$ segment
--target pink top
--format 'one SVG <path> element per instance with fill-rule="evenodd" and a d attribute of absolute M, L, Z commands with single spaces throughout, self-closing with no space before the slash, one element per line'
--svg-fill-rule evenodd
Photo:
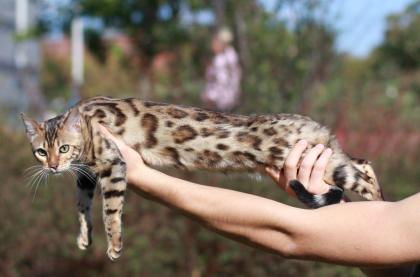
<path fill-rule="evenodd" d="M 204 93 L 204 97 L 214 103 L 217 109 L 221 111 L 228 111 L 235 107 L 239 101 L 240 91 L 240 86 L 241 70 L 239 64 L 238 57 L 233 47 L 228 47 L 222 52 L 215 55 L 211 63 L 207 69 L 206 76 L 206 85 Z"/>

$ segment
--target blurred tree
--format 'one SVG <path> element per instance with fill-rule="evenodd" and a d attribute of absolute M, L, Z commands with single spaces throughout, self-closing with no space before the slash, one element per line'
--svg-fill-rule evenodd
<path fill-rule="evenodd" d="M 139 1 L 125 0 L 110 0 L 106 1 L 86 0 L 72 0 L 71 7 L 76 7 L 82 15 L 93 17 L 98 17 L 103 20 L 105 27 L 110 27 L 115 28 L 128 34 L 131 38 L 143 64 L 148 65 L 151 59 L 160 51 L 170 49 L 182 42 L 186 40 L 186 34 L 185 27 L 181 25 L 179 19 L 182 0 Z M 69 12 L 70 17 L 75 13 Z"/>
<path fill-rule="evenodd" d="M 86 44 L 86 45 L 89 50 L 101 64 L 106 62 L 107 54 L 107 46 L 102 39 L 101 34 L 98 30 L 91 28 L 87 28 L 84 33 Z"/>
<path fill-rule="evenodd" d="M 389 16 L 387 20 L 387 28 L 384 42 L 380 45 L 376 51 L 377 59 L 376 63 L 382 66 L 390 65 L 394 65 L 403 70 L 412 70 L 420 67 L 420 1 L 416 0 L 401 13 Z"/>
<path fill-rule="evenodd" d="M 277 1 L 273 10 L 269 11 L 263 8 L 259 2 L 254 0 L 249 0 L 247 4 L 236 1 L 226 1 L 226 18 L 230 19 L 229 25 L 233 26 L 236 36 L 238 48 L 244 71 L 243 84 L 243 89 L 245 93 L 245 101 L 252 105 L 243 108 L 243 112 L 264 112 L 295 111 L 305 112 L 307 104 L 311 99 L 311 95 L 318 83 L 326 78 L 335 53 L 333 47 L 335 34 L 327 22 L 320 14 L 328 8 L 328 3 L 321 1 L 309 1 L 305 0 L 293 1 Z M 280 13 L 284 10 L 289 10 L 293 15 L 293 19 L 287 18 Z"/>
<path fill-rule="evenodd" d="M 295 1 L 285 0 L 276 1 L 273 10 L 268 11 L 258 0 L 245 0 L 241 1 L 225 0 L 162 0 L 158 1 L 116 0 L 101 1 L 89 0 L 72 0 L 71 5 L 63 7 L 62 13 L 66 23 L 75 15 L 75 10 L 87 17 L 95 17 L 101 19 L 105 27 L 98 31 L 103 31 L 107 28 L 113 28 L 125 33 L 131 38 L 135 50 L 135 54 L 146 77 L 150 70 L 152 61 L 158 53 L 169 51 L 176 54 L 177 65 L 167 79 L 157 78 L 148 79 L 148 87 L 156 93 L 156 86 L 160 89 L 167 84 L 166 91 L 173 91 L 174 87 L 178 87 L 178 99 L 184 99 L 189 88 L 195 87 L 194 95 L 198 95 L 197 86 L 188 85 L 202 78 L 206 57 L 210 57 L 209 46 L 211 27 L 229 26 L 235 33 L 235 42 L 243 68 L 243 78 L 244 104 L 240 106 L 242 112 L 304 111 L 317 84 L 327 77 L 331 62 L 335 55 L 333 48 L 335 34 L 323 16 L 329 5 L 327 1 L 299 0 Z M 86 36 L 89 47 L 97 57 L 105 57 L 106 48 L 101 45 L 98 32 L 89 31 Z M 202 23 L 200 19 L 205 12 L 213 15 L 212 22 Z M 284 9 L 293 13 L 292 19 L 281 14 Z M 184 72 L 178 72 L 181 65 Z M 169 93 L 159 93 L 167 97 Z M 198 97 L 193 97 L 194 101 L 198 101 Z"/>

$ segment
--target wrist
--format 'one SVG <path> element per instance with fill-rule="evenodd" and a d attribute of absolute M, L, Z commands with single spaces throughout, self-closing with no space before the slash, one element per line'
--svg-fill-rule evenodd
<path fill-rule="evenodd" d="M 155 197 L 159 198 L 159 194 L 165 194 L 169 188 L 166 184 L 173 182 L 172 177 L 171 177 L 158 171 L 143 164 L 138 164 L 132 172 L 133 172 L 131 176 L 128 180 L 133 187 L 143 193 L 151 197 Z"/>
<path fill-rule="evenodd" d="M 127 173 L 127 177 L 128 183 L 129 183 L 141 189 L 146 185 L 146 180 L 150 179 L 150 177 L 147 177 L 152 173 L 149 171 L 153 170 L 142 163 L 136 163 L 136 165 L 135 166 L 130 168 Z"/>

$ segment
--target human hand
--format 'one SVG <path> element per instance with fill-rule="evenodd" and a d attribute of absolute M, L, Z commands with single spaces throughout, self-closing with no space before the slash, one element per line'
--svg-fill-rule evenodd
<path fill-rule="evenodd" d="M 100 129 L 104 136 L 112 140 L 116 144 L 124 159 L 126 163 L 127 171 L 126 171 L 128 183 L 132 183 L 137 175 L 139 170 L 140 170 L 146 166 L 140 154 L 128 145 L 122 140 L 116 137 L 109 132 L 107 128 L 100 124 Z"/>
<path fill-rule="evenodd" d="M 303 153 L 307 147 L 307 141 L 301 140 L 293 147 L 286 159 L 283 170 L 279 171 L 267 166 L 266 171 L 271 178 L 284 190 L 291 196 L 295 196 L 294 192 L 289 186 L 289 182 L 292 180 L 298 180 L 305 186 L 307 190 L 313 194 L 323 194 L 329 191 L 329 186 L 323 179 L 328 161 L 332 154 L 332 150 L 328 148 L 327 149 L 322 145 L 318 145 L 309 150 L 299 166 L 299 162 L 301 159 Z"/>

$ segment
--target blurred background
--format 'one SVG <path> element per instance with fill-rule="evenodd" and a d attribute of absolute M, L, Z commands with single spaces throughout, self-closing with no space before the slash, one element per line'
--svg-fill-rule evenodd
<path fill-rule="evenodd" d="M 0 174 L 2 182 L 0 189 L 0 276 L 319 276 L 363 276 L 358 269 L 313 262 L 286 260 L 231 241 L 205 229 L 176 212 L 129 193 L 125 210 L 124 250 L 121 259 L 112 264 L 105 255 L 106 247 L 99 196 L 94 203 L 94 244 L 87 252 L 78 251 L 75 243 L 78 230 L 74 179 L 52 178 L 45 184 L 29 186 L 24 174 L 25 169 L 35 164 L 18 115 L 22 110 L 40 120 L 61 112 L 79 99 L 99 95 L 115 97 L 137 97 L 141 99 L 208 107 L 244 114 L 292 112 L 305 114 L 331 127 L 347 152 L 372 161 L 387 199 L 395 201 L 418 192 L 420 187 L 419 145 L 420 137 L 420 1 L 406 0 L 240 0 L 103 0 L 2 0 L 0 15 Z M 257 181 L 246 176 L 221 177 L 205 173 L 188 173 L 169 170 L 170 174 L 202 183 L 221 186 L 255 194 L 299 206 L 295 200 L 288 198 L 268 178 Z M 218 100 L 228 96 L 219 94 L 209 105 L 207 90 L 218 77 L 213 71 L 230 73 L 234 67 L 238 82 L 231 90 L 236 96 L 234 104 L 227 107 L 218 106 Z M 214 38 L 222 38 L 222 48 L 215 49 Z M 229 30 L 228 35 L 220 35 L 219 29 Z"/>

